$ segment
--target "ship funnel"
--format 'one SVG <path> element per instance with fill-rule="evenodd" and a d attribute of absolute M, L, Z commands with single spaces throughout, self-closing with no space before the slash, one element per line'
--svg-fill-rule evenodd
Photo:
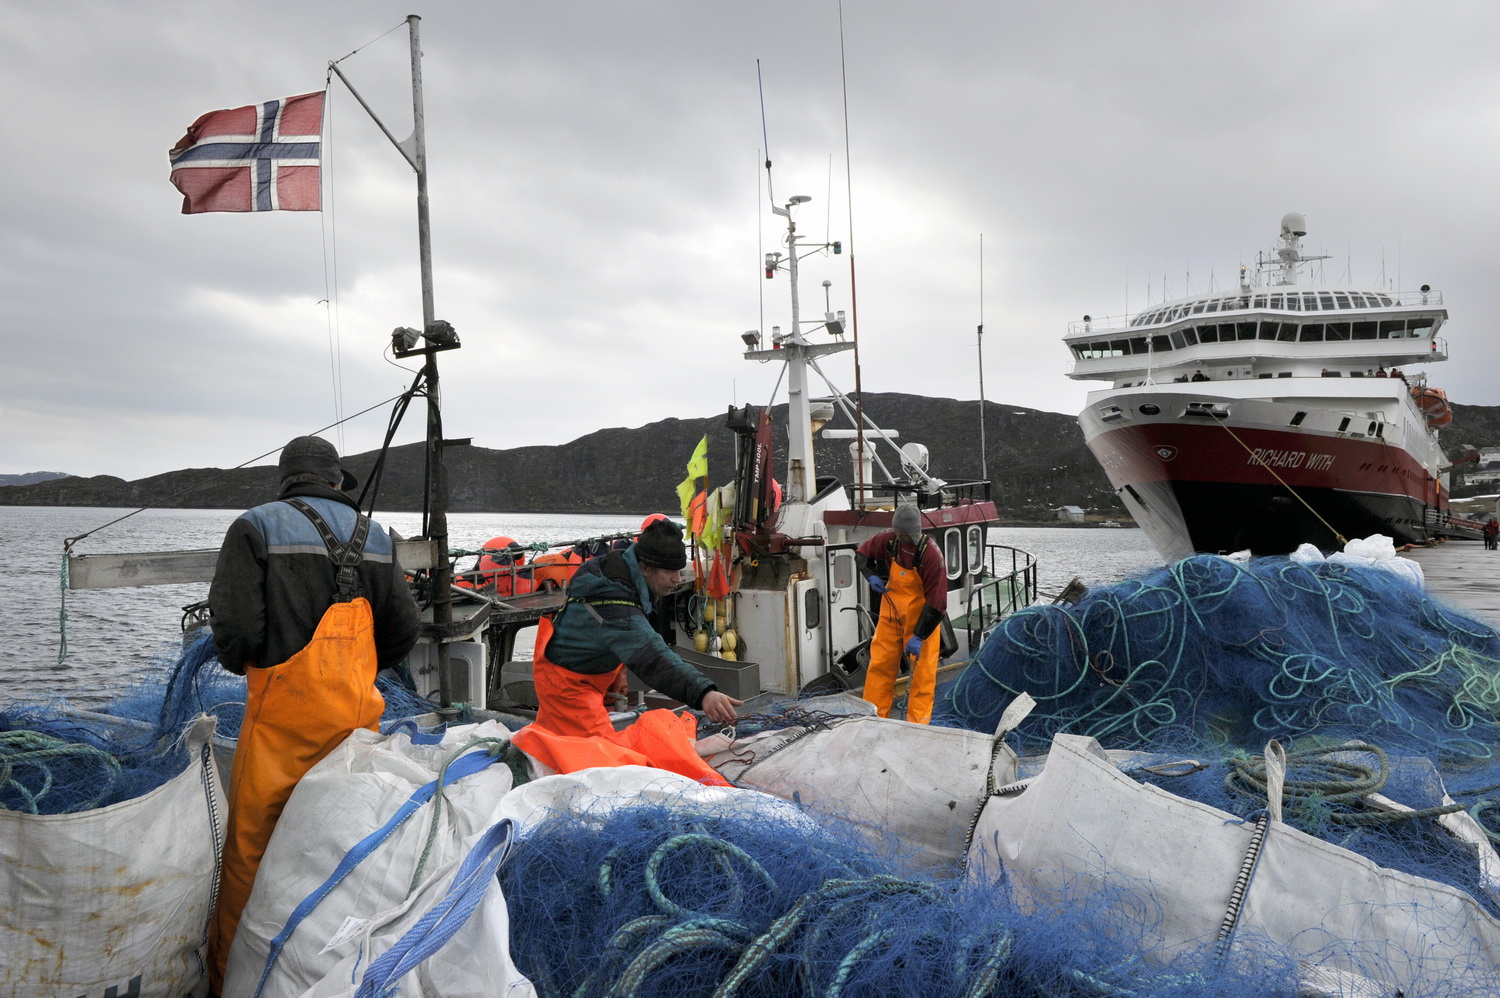
<path fill-rule="evenodd" d="M 1298 237 L 1306 236 L 1307 231 L 1305 217 L 1301 212 L 1290 212 L 1283 216 L 1281 223 L 1281 231 L 1283 235 L 1289 234 Z"/>

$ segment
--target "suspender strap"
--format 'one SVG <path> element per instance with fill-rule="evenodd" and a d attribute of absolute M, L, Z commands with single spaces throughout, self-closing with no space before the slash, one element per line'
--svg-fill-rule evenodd
<path fill-rule="evenodd" d="M 330 558 L 336 567 L 338 586 L 337 601 L 348 602 L 361 595 L 357 570 L 362 560 L 362 554 L 370 527 L 370 519 L 359 513 L 351 539 L 347 543 L 341 542 L 331 528 L 316 510 L 300 498 L 292 497 L 282 500 L 304 514 L 312 523 L 325 543 Z"/>

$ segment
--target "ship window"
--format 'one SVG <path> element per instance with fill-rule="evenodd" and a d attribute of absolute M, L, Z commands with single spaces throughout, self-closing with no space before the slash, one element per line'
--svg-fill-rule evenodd
<path fill-rule="evenodd" d="M 963 566 L 963 542 L 958 528 L 950 528 L 945 532 L 944 541 L 944 553 L 948 578 L 953 579 L 957 578 L 962 574 Z"/>
<path fill-rule="evenodd" d="M 1349 296 L 1343 293 L 1335 293 L 1334 296 L 1338 308 L 1345 309 L 1350 308 L 1351 304 Z"/>
<path fill-rule="evenodd" d="M 1293 376 L 1293 372 L 1287 371 L 1277 373 L 1277 378 L 1289 378 Z"/>
<path fill-rule="evenodd" d="M 1346 431 L 1351 421 L 1350 417 L 1344 417 L 1340 423 L 1337 432 L 1342 432 Z"/>
<path fill-rule="evenodd" d="M 1376 436 L 1376 434 L 1378 424 L 1372 421 L 1368 424 L 1367 435 L 1372 436 Z"/>
<path fill-rule="evenodd" d="M 1308 413 L 1301 411 L 1295 413 L 1289 422 L 1289 425 L 1294 426 L 1300 426 Z"/>
<path fill-rule="evenodd" d="M 1142 415 L 1153 416 L 1160 414 L 1160 409 L 1155 403 L 1143 403 L 1137 408 Z"/>
<path fill-rule="evenodd" d="M 1243 341 L 1256 339 L 1257 324 L 1255 322 L 1242 322 L 1238 324 L 1238 339 Z"/>
<path fill-rule="evenodd" d="M 1150 336 L 1153 351 L 1169 351 L 1173 348 L 1168 336 L 1161 334 Z"/>
<path fill-rule="evenodd" d="M 1299 342 L 1322 342 L 1324 334 L 1324 325 L 1320 323 L 1310 323 L 1300 327 L 1299 332 Z"/>
<path fill-rule="evenodd" d="M 1281 342 L 1294 342 L 1297 338 L 1299 328 L 1297 324 L 1292 322 L 1281 322 L 1277 334 L 1277 340 Z"/>
<path fill-rule="evenodd" d="M 1273 309 L 1283 309 L 1285 306 L 1285 298 L 1281 295 L 1275 295 L 1270 297 L 1270 307 Z"/>
<path fill-rule="evenodd" d="M 1331 310 L 1334 308 L 1333 295 L 1325 293 L 1316 297 L 1322 310 Z"/>
<path fill-rule="evenodd" d="M 1381 296 L 1381 304 L 1386 307 L 1392 307 L 1396 304 L 1393 298 L 1386 296 Z"/>
<path fill-rule="evenodd" d="M 1129 352 L 1136 355 L 1143 355 L 1147 353 L 1146 337 L 1133 337 L 1127 341 L 1129 345 Z"/>
<path fill-rule="evenodd" d="M 1205 306 L 1203 302 L 1197 302 L 1192 305 L 1191 310 L 1191 314 L 1199 314 L 1203 312 Z"/>
<path fill-rule="evenodd" d="M 1301 299 L 1300 294 L 1288 294 L 1286 298 L 1286 306 L 1288 310 L 1298 311 L 1302 310 Z"/>
<path fill-rule="evenodd" d="M 1361 321 L 1352 323 L 1352 338 L 1356 340 L 1372 340 L 1376 338 L 1377 328 L 1377 323 L 1373 321 Z"/>
<path fill-rule="evenodd" d="M 984 531 L 982 527 L 977 525 L 971 525 L 967 530 L 967 561 L 968 569 L 971 574 L 978 575 L 984 571 Z"/>
<path fill-rule="evenodd" d="M 1191 327 L 1186 327 L 1180 332 L 1188 345 L 1196 345 L 1198 342 L 1197 332 L 1195 328 Z"/>
<path fill-rule="evenodd" d="M 1220 303 L 1217 299 L 1206 303 L 1203 309 L 1204 312 L 1209 313 L 1214 313 L 1219 311 Z"/>
<path fill-rule="evenodd" d="M 1410 338 L 1425 338 L 1430 334 L 1433 328 L 1432 320 L 1428 319 L 1414 319 L 1410 326 L 1408 334 Z"/>
<path fill-rule="evenodd" d="M 1276 339 L 1279 326 L 1277 322 L 1270 322 L 1268 321 L 1259 323 L 1259 339 L 1268 341 Z"/>
<path fill-rule="evenodd" d="M 802 626 L 810 630 L 821 626 L 822 608 L 821 595 L 816 587 L 809 587 L 804 594 L 804 602 Z"/>
<path fill-rule="evenodd" d="M 1383 439 L 1383 423 L 1372 423 L 1374 436 Z"/>
<path fill-rule="evenodd" d="M 1351 294 L 1351 299 L 1358 308 L 1368 308 L 1375 307 L 1377 303 L 1372 296 L 1356 295 Z"/>
<path fill-rule="evenodd" d="M 1173 331 L 1170 336 L 1173 347 L 1177 349 L 1182 349 L 1186 347 L 1187 343 L 1182 331 Z"/>
<path fill-rule="evenodd" d="M 1214 343 L 1219 341 L 1219 332 L 1218 327 L 1214 326 L 1197 326 L 1199 343 Z"/>
<path fill-rule="evenodd" d="M 1330 342 L 1339 341 L 1349 341 L 1351 330 L 1350 328 L 1351 324 L 1347 322 L 1333 322 L 1326 325 L 1326 340 Z"/>
<path fill-rule="evenodd" d="M 1252 307 L 1259 309 L 1266 306 L 1267 295 L 1256 295 L 1252 301 Z"/>
<path fill-rule="evenodd" d="M 1405 338 L 1405 321 L 1400 319 L 1386 320 L 1379 323 L 1379 339 L 1392 339 Z"/>
<path fill-rule="evenodd" d="M 1109 356 L 1116 357 L 1126 356 L 1128 353 L 1128 341 L 1124 340 L 1116 340 L 1109 343 Z"/>

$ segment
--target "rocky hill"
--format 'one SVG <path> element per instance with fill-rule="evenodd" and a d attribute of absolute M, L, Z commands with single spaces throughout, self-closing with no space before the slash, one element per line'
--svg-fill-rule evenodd
<path fill-rule="evenodd" d="M 451 510 L 477 512 L 634 512 L 675 507 L 675 487 L 698 440 L 708 434 L 711 484 L 728 481 L 733 467 L 733 436 L 722 415 L 692 419 L 669 419 L 638 428 L 605 428 L 563 445 L 498 450 L 472 445 L 446 448 Z M 1086 449 L 1074 417 L 988 402 L 985 409 L 986 466 L 1003 514 L 1016 519 L 1051 519 L 1049 510 L 1066 503 L 1114 516 L 1124 512 Z M 147 506 L 202 508 L 246 508 L 274 495 L 277 483 L 274 465 L 232 470 L 188 469 L 129 482 L 108 476 L 66 478 L 0 488 L 0 505 Z M 979 479 L 979 403 L 890 393 L 866 395 L 865 410 L 880 426 L 900 432 L 900 442 L 922 442 L 930 450 L 932 473 L 948 481 Z M 408 511 L 421 509 L 424 454 L 419 444 L 392 448 L 381 480 L 378 510 Z M 849 442 L 816 440 L 819 474 L 853 480 Z M 785 468 L 785 405 L 772 410 L 778 436 L 775 468 Z M 346 463 L 365 482 L 378 456 L 373 452 L 351 456 Z M 852 425 L 840 416 L 831 427 Z"/>

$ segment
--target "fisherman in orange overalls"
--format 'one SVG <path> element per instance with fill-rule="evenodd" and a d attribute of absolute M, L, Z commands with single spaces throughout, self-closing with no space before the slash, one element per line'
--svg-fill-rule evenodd
<path fill-rule="evenodd" d="M 867 577 L 872 592 L 883 596 L 878 624 L 871 643 L 863 698 L 874 704 L 880 717 L 888 717 L 892 703 L 895 683 L 903 656 L 913 656 L 905 720 L 926 725 L 931 719 L 942 634 L 937 633 L 947 608 L 947 576 L 942 554 L 921 531 L 921 513 L 913 506 L 899 506 L 892 519 L 892 530 L 883 531 L 866 541 L 856 552 L 860 572 Z"/>
<path fill-rule="evenodd" d="M 291 440 L 280 455 L 281 494 L 278 500 L 248 510 L 230 526 L 221 548 L 209 596 L 214 640 L 220 663 L 229 671 L 247 676 L 247 702 L 230 779 L 228 823 L 218 898 L 210 933 L 210 979 L 215 994 L 221 992 L 230 947 L 270 836 L 295 785 L 306 772 L 357 728 L 376 729 L 385 704 L 374 684 L 378 668 L 398 666 L 416 642 L 420 617 L 389 535 L 379 524 L 362 515 L 348 493 L 358 482 L 341 464 L 336 449 L 322 438 L 307 436 Z"/>

